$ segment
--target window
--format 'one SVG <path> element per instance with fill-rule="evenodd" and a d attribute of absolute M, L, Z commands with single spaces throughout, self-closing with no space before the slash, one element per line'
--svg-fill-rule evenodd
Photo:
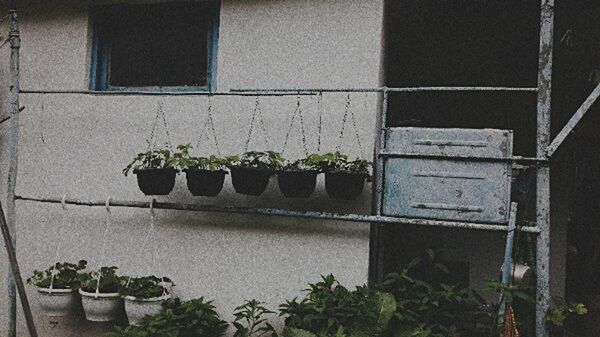
<path fill-rule="evenodd" d="M 91 76 L 91 90 L 168 90 L 199 89 L 210 90 L 215 74 L 216 45 L 218 33 L 218 5 L 214 2 L 204 1 L 187 3 L 167 3 L 148 5 L 118 5 L 99 8 L 93 14 L 92 20 L 94 35 Z"/>

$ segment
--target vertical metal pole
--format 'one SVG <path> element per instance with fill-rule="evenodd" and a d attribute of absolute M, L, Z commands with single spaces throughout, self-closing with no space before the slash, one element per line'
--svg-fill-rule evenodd
<path fill-rule="evenodd" d="M 384 157 L 380 156 L 380 152 L 386 147 L 386 126 L 388 106 L 389 96 L 389 92 L 385 86 L 383 89 L 383 96 L 380 113 L 378 115 L 377 127 L 379 138 L 375 145 L 375 156 L 374 160 L 375 164 L 374 184 L 375 188 L 373 192 L 373 213 L 376 215 L 381 215 L 383 195 L 384 187 L 383 188 L 384 164 Z M 384 224 L 373 224 L 371 228 L 375 230 L 374 240 L 370 243 L 375 247 L 370 265 L 371 270 L 370 274 L 372 282 L 382 282 L 384 275 L 384 246 L 383 238 Z"/>
<path fill-rule="evenodd" d="M 536 307 L 536 337 L 547 337 L 548 333 L 546 325 L 546 315 L 550 302 L 550 289 L 549 285 L 550 273 L 550 167 L 545 164 L 540 164 L 537 169 L 536 214 L 537 225 L 541 231 L 537 239 L 537 284 Z M 550 140 L 551 124 L 550 125 L 551 111 L 552 67 L 553 55 L 554 15 L 554 0 L 541 0 L 541 9 L 540 40 L 538 85 L 537 124 L 537 157 L 545 157 Z"/>
<path fill-rule="evenodd" d="M 7 192 L 7 223 L 13 246 L 16 251 L 16 226 L 15 203 L 15 194 L 17 174 L 18 156 L 19 126 L 19 92 L 20 88 L 19 77 L 19 62 L 20 38 L 15 0 L 8 2 L 9 8 L 9 38 L 11 50 L 10 59 L 10 84 L 8 96 L 9 108 L 11 118 L 10 122 L 9 141 L 9 162 Z M 8 292 L 9 302 L 8 325 L 8 337 L 16 337 L 16 315 L 17 311 L 16 306 L 16 292 L 15 281 L 11 272 L 8 276 Z"/>

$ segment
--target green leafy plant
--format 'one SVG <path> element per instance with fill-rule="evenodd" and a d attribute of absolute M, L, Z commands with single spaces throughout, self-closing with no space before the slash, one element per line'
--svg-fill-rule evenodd
<path fill-rule="evenodd" d="M 157 315 L 147 316 L 140 321 L 137 326 L 131 326 L 124 328 L 117 327 L 107 334 L 107 337 L 218 337 L 223 336 L 227 328 L 228 324 L 219 318 L 212 301 L 206 301 L 202 298 L 186 301 L 182 301 L 178 298 L 166 301 L 163 305 L 163 311 Z"/>
<path fill-rule="evenodd" d="M 375 337 L 382 336 L 386 330 L 396 308 L 396 301 L 391 294 L 378 292 L 363 286 L 351 291 L 339 284 L 333 275 L 322 276 L 322 281 L 315 284 L 309 284 L 306 297 L 300 301 L 294 299 L 285 303 L 280 306 L 281 315 L 286 315 L 283 336 L 309 336 L 313 334 L 320 337 L 341 337 L 346 336 Z"/>
<path fill-rule="evenodd" d="M 312 154 L 308 156 L 308 157 L 290 162 L 286 162 L 282 169 L 289 171 L 322 171 L 323 161 L 323 156 L 319 154 Z"/>
<path fill-rule="evenodd" d="M 387 275 L 384 281 L 378 288 L 393 293 L 398 304 L 397 309 L 392 320 L 392 327 L 395 337 L 475 337 L 490 336 L 490 329 L 494 326 L 492 313 L 485 309 L 485 303 L 479 295 L 467 288 L 462 288 L 445 283 L 443 276 L 449 273 L 448 268 L 438 260 L 436 255 L 432 250 L 428 250 L 423 256 L 415 259 L 399 271 Z"/>
<path fill-rule="evenodd" d="M 140 299 L 147 299 L 159 297 L 170 293 L 170 290 L 173 285 L 172 281 L 166 277 L 160 278 L 153 275 L 152 276 L 138 277 L 129 279 L 120 286 L 119 293 L 124 296 L 131 296 Z"/>
<path fill-rule="evenodd" d="M 51 284 L 54 289 L 78 289 L 80 286 L 80 280 L 81 274 L 87 265 L 87 261 L 81 260 L 76 264 L 64 262 L 64 263 L 57 262 L 46 270 L 34 270 L 32 276 L 27 279 L 27 283 L 39 288 L 50 288 Z M 52 281 L 52 275 L 54 275 L 54 279 Z"/>
<path fill-rule="evenodd" d="M 235 320 L 234 320 L 233 324 L 236 330 L 233 337 L 255 337 L 268 336 L 275 337 L 278 335 L 272 325 L 267 322 L 266 315 L 275 313 L 264 306 L 265 303 L 252 299 L 237 307 L 234 311 Z"/>
<path fill-rule="evenodd" d="M 191 169 L 196 169 L 214 171 L 226 170 L 228 166 L 229 162 L 226 158 L 222 158 L 212 155 L 208 157 L 195 157 L 190 155 L 190 150 L 193 148 L 191 144 L 186 144 L 184 145 L 178 145 L 177 148 L 178 152 L 173 154 L 173 165 L 177 168 L 182 170 Z"/>
<path fill-rule="evenodd" d="M 553 298 L 553 305 L 547 313 L 546 318 L 547 322 L 552 326 L 564 328 L 576 317 L 586 315 L 588 312 L 588 310 L 584 304 L 573 302 L 568 302 L 562 298 Z"/>
<path fill-rule="evenodd" d="M 230 167 L 243 167 L 254 168 L 264 170 L 275 171 L 280 170 L 283 166 L 284 160 L 281 154 L 277 152 L 271 151 L 262 152 L 258 151 L 252 151 L 244 153 L 242 156 L 233 156 L 227 157 L 228 162 Z"/>
<path fill-rule="evenodd" d="M 170 150 L 164 149 L 158 149 L 140 153 L 138 153 L 131 163 L 126 166 L 123 170 L 123 174 L 126 176 L 132 171 L 140 170 L 145 169 L 159 169 L 174 168 L 176 161 L 171 154 Z"/>
<path fill-rule="evenodd" d="M 322 170 L 332 172 L 342 172 L 362 174 L 369 174 L 369 170 L 372 164 L 370 161 L 358 159 L 354 160 L 349 160 L 348 155 L 338 152 L 328 153 L 321 156 L 321 161 L 320 165 Z"/>
<path fill-rule="evenodd" d="M 97 288 L 100 293 L 117 293 L 124 284 L 125 278 L 117 275 L 116 271 L 117 267 L 112 266 L 110 267 L 101 267 L 99 271 L 93 271 L 80 274 L 81 288 L 84 292 L 95 293 Z M 99 288 L 98 285 L 98 277 L 100 277 Z"/>

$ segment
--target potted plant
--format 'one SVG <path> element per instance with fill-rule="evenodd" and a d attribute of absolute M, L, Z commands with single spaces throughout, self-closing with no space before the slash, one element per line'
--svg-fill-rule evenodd
<path fill-rule="evenodd" d="M 123 307 L 123 301 L 119 292 L 124 283 L 124 278 L 116 274 L 117 267 L 101 267 L 99 271 L 93 271 L 81 274 L 81 288 L 79 291 L 82 297 L 82 304 L 87 320 L 97 322 L 106 322 L 115 320 L 122 311 Z"/>
<path fill-rule="evenodd" d="M 329 196 L 336 199 L 353 200 L 357 198 L 362 193 L 366 178 L 369 177 L 369 168 L 371 164 L 369 161 L 357 159 L 349 162 L 347 154 L 336 152 L 323 155 L 322 160 L 322 166 L 325 172 L 325 180 L 326 190 Z"/>
<path fill-rule="evenodd" d="M 235 308 L 234 313 L 235 319 L 233 323 L 236 330 L 233 337 L 276 337 L 277 334 L 274 328 L 267 320 L 264 316 L 275 313 L 266 308 L 264 303 L 253 299 L 245 302 L 245 303 Z"/>
<path fill-rule="evenodd" d="M 105 336 L 110 337 L 140 337 L 144 336 L 153 337 L 163 336 L 192 337 L 219 337 L 223 336 L 228 327 L 227 323 L 219 318 L 212 301 L 206 301 L 202 298 L 186 301 L 175 298 L 166 301 L 163 306 L 164 310 L 157 314 L 144 317 L 137 325 L 124 328 L 116 327 Z"/>
<path fill-rule="evenodd" d="M 287 163 L 278 174 L 278 183 L 280 190 L 285 197 L 292 198 L 308 198 L 315 190 L 317 176 L 320 172 L 321 164 L 323 160 L 321 155 L 317 154 L 312 154 L 306 158 Z"/>
<path fill-rule="evenodd" d="M 130 171 L 137 175 L 138 186 L 143 193 L 147 195 L 167 195 L 173 190 L 175 183 L 175 178 L 177 171 L 174 166 L 175 161 L 169 150 L 163 149 L 157 149 L 138 154 L 134 159 L 123 171 L 126 177 Z"/>
<path fill-rule="evenodd" d="M 170 279 L 165 277 L 161 278 L 154 276 L 147 276 L 129 279 L 125 285 L 121 287 L 120 292 L 124 300 L 126 314 L 131 325 L 137 325 L 141 319 L 148 315 L 157 315 L 162 309 L 162 304 L 171 297 L 171 288 L 174 286 Z"/>
<path fill-rule="evenodd" d="M 261 152 L 257 151 L 245 152 L 241 157 L 236 156 L 228 157 L 229 165 L 232 177 L 232 182 L 236 192 L 244 195 L 257 196 L 261 195 L 266 189 L 268 185 L 270 177 L 283 167 L 283 159 L 280 153 L 271 151 Z"/>
<path fill-rule="evenodd" d="M 578 335 L 571 331 L 577 323 L 576 318 L 587 314 L 588 310 L 584 304 L 573 302 L 568 302 L 562 298 L 557 297 L 553 299 L 553 306 L 547 311 L 546 319 L 550 334 L 550 337 L 574 337 Z"/>
<path fill-rule="evenodd" d="M 177 167 L 186 173 L 187 186 L 192 195 L 197 196 L 208 196 L 213 197 L 218 195 L 222 189 L 225 177 L 228 172 L 226 171 L 228 162 L 226 158 L 220 158 L 213 155 L 206 157 L 196 157 L 190 156 L 189 151 L 192 147 L 189 143 L 185 145 L 180 145 L 176 148 L 180 151 L 174 155 L 175 159 L 177 163 Z"/>
<path fill-rule="evenodd" d="M 80 273 L 86 268 L 87 262 L 81 259 L 77 264 L 67 263 L 57 263 L 45 270 L 34 270 L 32 276 L 27 279 L 27 283 L 36 287 L 39 295 L 38 299 L 42 309 L 49 317 L 61 317 L 69 314 L 77 304 L 78 298 L 77 291 L 80 285 Z"/>

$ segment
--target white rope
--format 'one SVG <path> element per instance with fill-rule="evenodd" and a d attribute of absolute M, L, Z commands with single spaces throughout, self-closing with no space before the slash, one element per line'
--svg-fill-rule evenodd
<path fill-rule="evenodd" d="M 155 217 L 154 206 L 154 200 L 153 197 L 150 201 L 149 207 L 150 211 L 150 228 L 144 239 L 140 250 L 140 254 L 138 257 L 138 263 L 140 263 L 147 244 L 149 240 L 150 236 L 154 236 L 154 221 Z M 126 288 L 128 288 L 130 284 L 132 277 L 133 276 L 129 276 L 126 284 Z"/>
<path fill-rule="evenodd" d="M 59 237 L 57 238 L 57 242 L 55 250 L 55 255 L 53 268 L 51 274 L 50 293 L 52 293 L 56 274 L 56 267 L 57 267 L 60 248 L 60 244 L 62 236 L 61 233 L 65 226 L 66 212 L 67 212 L 66 205 L 66 200 L 67 194 L 65 193 L 61 199 L 61 203 L 63 211 L 61 222 L 61 226 L 59 230 Z"/>
<path fill-rule="evenodd" d="M 103 263 L 104 263 L 107 239 L 107 235 L 111 218 L 110 203 L 111 197 L 109 196 L 106 200 L 105 206 L 107 213 L 105 219 L 105 227 L 102 239 L 101 257 L 100 258 L 97 269 L 97 276 L 96 280 L 97 284 L 96 286 L 95 297 L 97 298 L 99 292 L 101 276 L 101 268 Z"/>

